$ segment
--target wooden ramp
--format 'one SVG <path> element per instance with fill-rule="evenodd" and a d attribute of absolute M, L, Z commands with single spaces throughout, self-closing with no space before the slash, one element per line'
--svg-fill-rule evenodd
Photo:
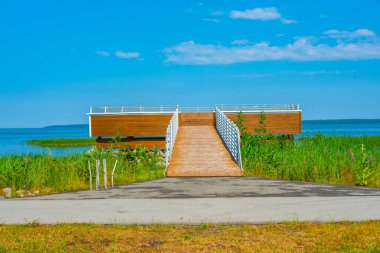
<path fill-rule="evenodd" d="M 242 173 L 239 167 L 232 158 L 228 151 L 225 147 L 214 126 L 180 126 L 178 132 L 171 159 L 167 172 L 167 176 L 242 176 Z"/>

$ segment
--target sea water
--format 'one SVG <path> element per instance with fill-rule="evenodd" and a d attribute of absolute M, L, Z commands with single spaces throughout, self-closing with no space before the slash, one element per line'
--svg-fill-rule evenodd
<path fill-rule="evenodd" d="M 42 128 L 16 128 L 0 129 L 0 155 L 13 154 L 40 153 L 46 152 L 47 148 L 25 144 L 28 140 L 52 138 L 85 138 L 89 137 L 89 132 L 88 125 L 68 125 L 66 126 L 53 126 Z M 315 121 L 303 121 L 302 126 L 302 136 L 309 136 L 319 132 L 326 135 L 351 136 L 380 136 L 380 120 L 319 120 Z M 82 147 L 78 148 L 48 148 L 54 155 L 69 154 L 77 152 L 81 152 L 89 150 L 92 147 Z"/>
<path fill-rule="evenodd" d="M 38 153 L 42 153 L 47 151 L 47 148 L 33 145 L 26 144 L 27 140 L 32 140 L 52 138 L 89 138 L 89 132 L 88 125 L 68 125 L 66 126 L 53 126 L 42 128 L 0 128 L 0 155 L 13 154 Z M 78 148 L 48 148 L 54 154 L 67 154 L 89 150 L 90 147 L 82 147 Z"/>

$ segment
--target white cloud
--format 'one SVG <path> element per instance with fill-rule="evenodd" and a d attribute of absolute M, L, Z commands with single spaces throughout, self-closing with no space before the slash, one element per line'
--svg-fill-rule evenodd
<path fill-rule="evenodd" d="M 271 73 L 250 73 L 248 74 L 242 74 L 238 75 L 238 77 L 249 78 L 262 78 L 271 77 L 274 75 Z"/>
<path fill-rule="evenodd" d="M 220 19 L 212 18 L 203 18 L 202 20 L 206 22 L 219 23 L 220 21 Z"/>
<path fill-rule="evenodd" d="M 95 53 L 101 56 L 107 57 L 110 56 L 110 52 L 102 50 L 100 51 L 98 51 Z"/>
<path fill-rule="evenodd" d="M 329 30 L 323 33 L 325 35 L 331 38 L 338 39 L 343 39 L 347 38 L 348 39 L 352 39 L 362 37 L 374 37 L 377 35 L 372 30 L 364 29 L 358 29 L 356 30 L 351 32 L 349 31 L 331 30 Z"/>
<path fill-rule="evenodd" d="M 264 20 L 269 20 L 280 19 L 282 15 L 278 12 L 276 8 L 272 7 L 270 8 L 262 8 L 248 9 L 244 11 L 240 11 L 234 10 L 230 12 L 230 17 L 236 19 L 243 19 Z"/>
<path fill-rule="evenodd" d="M 294 24 L 298 22 L 296 20 L 292 20 L 284 18 L 282 18 L 281 21 L 283 24 Z"/>
<path fill-rule="evenodd" d="M 268 73 L 253 73 L 241 74 L 237 75 L 237 77 L 248 78 L 264 78 L 278 76 L 299 75 L 307 76 L 326 75 L 339 75 L 356 73 L 358 71 L 354 70 L 313 70 L 311 71 L 284 71 Z"/>
<path fill-rule="evenodd" d="M 140 58 L 140 54 L 137 52 L 125 52 L 121 50 L 119 50 L 115 52 L 115 56 L 119 58 L 127 59 L 136 58 Z"/>
<path fill-rule="evenodd" d="M 234 19 L 243 19 L 260 20 L 264 21 L 271 20 L 279 20 L 284 24 L 292 24 L 297 23 L 297 21 L 289 19 L 283 18 L 282 16 L 275 7 L 271 7 L 269 8 L 260 8 L 248 9 L 243 11 L 233 10 L 230 13 L 230 17 Z"/>
<path fill-rule="evenodd" d="M 202 44 L 195 43 L 194 41 L 187 41 L 165 49 L 166 61 L 174 64 L 193 65 L 222 64 L 228 64 L 244 62 L 270 61 L 281 60 L 304 61 L 320 61 L 343 60 L 353 60 L 380 59 L 380 43 L 369 43 L 365 42 L 349 43 L 339 43 L 333 46 L 326 44 L 313 44 L 304 38 L 299 38 L 291 44 L 283 46 L 271 46 L 267 43 L 260 43 L 252 45 L 236 46 L 227 47 L 222 45 Z"/>
<path fill-rule="evenodd" d="M 338 70 L 320 70 L 316 71 L 310 71 L 298 72 L 297 74 L 312 76 L 319 75 L 338 75 L 343 74 L 354 73 L 357 71 L 351 70 L 342 70 L 344 71 Z"/>
<path fill-rule="evenodd" d="M 250 44 L 250 41 L 246 39 L 241 39 L 243 40 L 235 40 L 230 43 L 232 45 L 245 45 Z"/>

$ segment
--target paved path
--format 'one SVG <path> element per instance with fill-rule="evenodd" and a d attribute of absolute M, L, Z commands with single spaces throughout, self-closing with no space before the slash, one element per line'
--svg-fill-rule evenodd
<path fill-rule="evenodd" d="M 167 176 L 219 176 L 242 176 L 241 170 L 234 160 L 232 158 L 229 152 L 226 148 L 214 125 L 208 126 L 201 125 L 203 126 L 180 126 L 178 132 L 172 156 L 167 171 Z"/>
<path fill-rule="evenodd" d="M 80 222 L 138 224 L 161 223 L 258 223 L 288 221 L 328 221 L 380 219 L 380 189 L 330 185 L 301 183 L 278 180 L 269 180 L 246 177 L 230 178 L 169 178 L 128 185 L 109 190 L 95 191 L 84 191 L 22 199 L 0 200 L 0 223 L 23 223 L 37 221 L 43 223 Z"/>

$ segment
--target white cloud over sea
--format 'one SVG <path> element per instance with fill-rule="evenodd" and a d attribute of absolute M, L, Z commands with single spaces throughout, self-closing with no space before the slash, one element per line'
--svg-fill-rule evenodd
<path fill-rule="evenodd" d="M 127 59 L 136 58 L 140 58 L 140 54 L 137 52 L 125 52 L 121 50 L 119 50 L 115 52 L 115 56 L 119 58 Z"/>
<path fill-rule="evenodd" d="M 114 56 L 118 57 L 116 58 L 128 59 L 132 59 L 134 58 L 141 59 L 140 57 L 140 53 L 136 52 L 127 52 L 120 50 L 118 50 L 114 52 Z M 105 57 L 109 57 L 113 54 L 111 52 L 104 50 L 99 50 L 101 51 L 96 51 L 95 53 L 101 56 Z"/>
<path fill-rule="evenodd" d="M 247 9 L 243 11 L 237 10 L 232 10 L 230 13 L 230 17 L 233 19 L 242 19 L 259 20 L 263 21 L 274 20 L 279 20 L 284 24 L 291 24 L 298 23 L 294 20 L 283 18 L 279 11 L 274 7 L 270 7 L 268 8 L 261 8 Z"/>
<path fill-rule="evenodd" d="M 267 42 L 263 42 L 254 44 L 249 44 L 246 40 L 234 41 L 228 46 L 217 44 L 203 44 L 192 41 L 186 41 L 165 49 L 166 61 L 173 64 L 192 65 L 225 64 L 229 64 L 245 62 L 270 61 L 286 60 L 297 61 L 322 61 L 345 60 L 359 60 L 380 59 L 380 44 L 378 40 L 350 41 L 341 41 L 340 38 L 353 38 L 366 36 L 371 37 L 375 36 L 374 32 L 367 29 L 360 29 L 352 32 L 332 30 L 327 31 L 323 34 L 337 40 L 332 44 L 323 43 L 316 40 L 310 40 L 304 37 L 295 39 L 293 42 L 283 46 L 275 46 L 271 45 Z"/>
<path fill-rule="evenodd" d="M 354 31 L 350 32 L 351 31 L 344 31 L 336 30 L 332 29 L 325 32 L 323 34 L 331 38 L 338 39 L 351 39 L 363 37 L 375 37 L 376 35 L 377 34 L 373 31 L 368 29 L 358 29 Z"/>

